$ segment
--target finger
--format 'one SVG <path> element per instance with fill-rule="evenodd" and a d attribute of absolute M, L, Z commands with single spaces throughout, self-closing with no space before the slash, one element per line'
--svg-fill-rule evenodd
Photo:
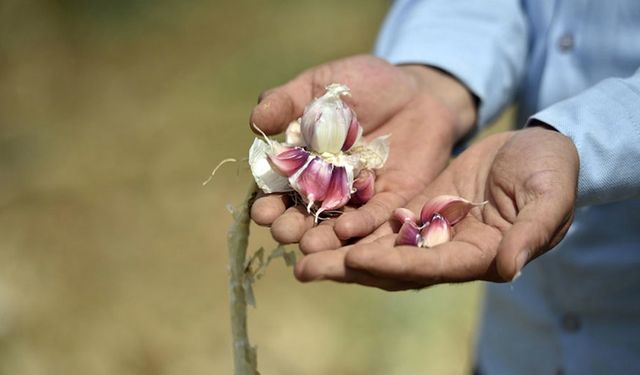
<path fill-rule="evenodd" d="M 556 193 L 548 193 L 537 198 L 532 202 L 528 204 L 519 212 L 513 225 L 505 234 L 498 248 L 497 263 L 497 271 L 504 280 L 514 280 L 527 262 L 550 248 L 556 244 L 569 227 L 573 212 L 571 202 L 566 196 L 560 196 Z"/>
<path fill-rule="evenodd" d="M 344 260 L 346 252 L 346 248 L 341 248 L 335 251 L 320 252 L 318 253 L 307 255 L 298 261 L 294 269 L 294 274 L 297 279 L 302 282 L 307 282 L 328 279 L 343 282 L 348 282 L 347 270 L 344 264 Z"/>
<path fill-rule="evenodd" d="M 280 133 L 284 131 L 289 123 L 302 115 L 305 105 L 313 99 L 312 94 L 312 74 L 309 72 L 304 72 L 289 82 L 283 85 L 267 91 L 260 95 L 259 101 L 252 111 L 250 119 L 250 125 L 253 131 L 258 132 L 251 124 L 254 124 L 267 135 Z"/>
<path fill-rule="evenodd" d="M 305 233 L 300 241 L 300 248 L 303 253 L 308 254 L 321 251 L 334 250 L 346 245 L 348 241 L 340 240 L 336 234 L 334 229 L 336 220 L 328 220 L 323 222 L 319 225 L 309 230 Z M 393 223 L 385 222 L 373 232 L 365 237 L 359 239 L 357 243 L 365 243 L 372 242 L 381 237 L 393 233 L 399 229 L 400 223 Z M 346 211 L 347 213 L 352 211 Z"/>
<path fill-rule="evenodd" d="M 343 283 L 355 283 L 366 286 L 374 287 L 390 291 L 413 289 L 421 287 L 419 284 L 387 279 L 374 276 L 364 271 L 349 268 L 345 266 L 345 255 L 348 251 L 350 247 L 345 247 L 332 251 L 320 252 L 305 256 L 296 265 L 294 271 L 295 277 L 302 282 L 307 282 L 321 280 L 330 280 Z"/>
<path fill-rule="evenodd" d="M 284 194 L 268 194 L 260 197 L 255 200 L 251 208 L 251 217 L 257 225 L 265 226 L 269 226 L 280 216 L 284 213 L 289 203 L 288 195 Z"/>
<path fill-rule="evenodd" d="M 335 220 L 327 220 L 322 222 L 318 225 L 306 231 L 300 240 L 299 245 L 300 249 L 304 254 L 308 254 L 320 251 L 332 250 L 337 249 L 345 245 L 346 244 L 336 236 L 334 229 Z"/>
<path fill-rule="evenodd" d="M 395 233 L 397 233 L 401 225 L 399 222 L 387 221 L 379 227 L 372 233 L 358 240 L 356 243 L 360 244 L 364 244 L 373 242 L 377 240 L 382 237 Z"/>
<path fill-rule="evenodd" d="M 338 238 L 342 240 L 346 240 L 357 237 L 363 237 L 369 235 L 390 218 L 392 211 L 396 208 L 401 206 L 405 203 L 405 199 L 393 192 L 382 192 L 373 196 L 371 200 L 361 207 L 354 211 L 345 213 L 337 219 L 334 229 Z"/>
<path fill-rule="evenodd" d="M 307 213 L 304 207 L 300 206 L 295 206 L 289 208 L 280 216 L 274 221 L 271 227 L 271 232 L 274 239 L 282 244 L 289 244 L 299 242 L 305 232 L 314 226 L 314 217 Z"/>

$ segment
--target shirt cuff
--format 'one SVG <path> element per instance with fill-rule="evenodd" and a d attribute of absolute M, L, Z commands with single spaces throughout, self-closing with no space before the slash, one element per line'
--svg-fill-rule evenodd
<path fill-rule="evenodd" d="M 527 127 L 535 120 L 547 123 L 572 140 L 576 146 L 580 160 L 580 169 L 578 183 L 577 205 L 581 206 L 613 202 L 640 196 L 640 169 L 638 165 L 640 156 L 640 90 L 623 79 L 613 78 L 602 82 L 581 94 L 555 104 L 533 115 L 527 122 Z"/>

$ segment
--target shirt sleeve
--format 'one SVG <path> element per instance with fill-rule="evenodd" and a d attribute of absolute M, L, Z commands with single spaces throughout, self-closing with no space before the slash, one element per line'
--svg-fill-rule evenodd
<path fill-rule="evenodd" d="M 630 78 L 609 78 L 575 96 L 555 104 L 537 113 L 528 120 L 529 125 L 534 119 L 548 124 L 573 140 L 579 154 L 580 164 L 577 205 L 581 206 L 605 203 L 640 197 L 640 68 Z"/>
<path fill-rule="evenodd" d="M 447 72 L 462 82 L 479 100 L 478 125 L 483 126 L 496 117 L 514 98 L 524 72 L 527 52 L 527 22 L 519 0 L 396 0 L 385 19 L 374 50 L 376 55 L 394 64 L 414 63 L 434 66 Z"/>

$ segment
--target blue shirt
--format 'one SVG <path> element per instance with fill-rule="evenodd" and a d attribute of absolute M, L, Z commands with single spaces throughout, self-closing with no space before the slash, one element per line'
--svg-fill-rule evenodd
<path fill-rule="evenodd" d="M 458 78 L 480 99 L 478 126 L 486 125 L 511 103 L 518 102 L 520 126 L 534 118 L 547 123 L 574 140 L 580 159 L 577 210 L 573 224 L 564 240 L 553 250 L 528 265 L 519 279 L 509 284 L 488 285 L 476 348 L 476 364 L 482 374 L 615 374 L 640 373 L 640 1 L 636 0 L 421 0 L 397 0 L 389 12 L 376 45 L 376 54 L 395 64 L 417 63 L 439 67 Z"/>

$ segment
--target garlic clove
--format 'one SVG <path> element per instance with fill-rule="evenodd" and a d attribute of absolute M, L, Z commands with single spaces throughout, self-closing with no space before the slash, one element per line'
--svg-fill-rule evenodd
<path fill-rule="evenodd" d="M 249 150 L 249 162 L 252 174 L 256 183 L 261 190 L 266 193 L 285 192 L 291 191 L 292 189 L 287 178 L 280 175 L 273 170 L 268 160 L 267 154 L 272 151 L 272 146 L 260 139 L 256 138 Z"/>
<path fill-rule="evenodd" d="M 482 206 L 488 202 L 474 203 L 457 196 L 447 195 L 440 195 L 425 203 L 420 215 L 422 222 L 427 223 L 435 213 L 438 213 L 444 217 L 450 225 L 455 225 L 467 215 L 473 207 Z"/>
<path fill-rule="evenodd" d="M 316 213 L 316 223 L 320 213 L 328 210 L 332 210 L 343 207 L 349 200 L 351 196 L 351 189 L 353 182 L 353 174 L 351 168 L 336 166 L 333 170 L 330 183 L 329 184 L 326 195 L 323 200 L 321 206 Z"/>
<path fill-rule="evenodd" d="M 362 136 L 363 130 L 358 121 L 354 112 L 352 110 L 352 116 L 350 125 L 347 133 L 346 138 L 342 147 L 342 151 L 348 151 L 360 138 Z"/>
<path fill-rule="evenodd" d="M 322 115 L 320 108 L 314 107 L 310 104 L 306 106 L 302 116 L 300 119 L 300 128 L 301 132 L 302 140 L 308 147 L 313 148 L 313 144 L 315 133 L 315 125 L 321 117 Z"/>
<path fill-rule="evenodd" d="M 451 227 L 446 218 L 436 212 L 428 223 L 421 231 L 423 242 L 422 246 L 428 248 L 433 247 L 451 240 Z"/>
<path fill-rule="evenodd" d="M 267 155 L 269 161 L 274 171 L 285 177 L 289 177 L 305 165 L 310 156 L 310 153 L 303 149 L 298 147 L 290 147 L 284 146 L 277 154 Z"/>
<path fill-rule="evenodd" d="M 415 222 L 411 221 L 405 221 L 402 225 L 400 229 L 396 238 L 395 245 L 399 245 L 401 246 L 405 245 L 412 246 L 420 246 L 422 242 L 422 239 L 420 234 L 420 230 L 417 226 Z"/>
<path fill-rule="evenodd" d="M 351 199 L 351 203 L 357 205 L 361 205 L 366 203 L 371 199 L 375 192 L 375 174 L 372 170 L 363 169 L 358 175 L 353 184 L 353 188 L 355 191 L 352 195 Z"/>
<path fill-rule="evenodd" d="M 334 166 L 319 157 L 314 157 L 303 167 L 299 169 L 296 173 L 289 177 L 289 181 L 291 185 L 309 204 L 308 209 L 317 201 L 324 200 L 332 177 L 332 173 Z"/>
<path fill-rule="evenodd" d="M 349 89 L 346 85 L 332 84 L 327 87 L 326 93 L 322 96 L 313 100 L 305 109 L 301 121 L 301 132 L 304 142 L 308 145 L 316 152 L 321 154 L 326 152 L 333 153 L 337 153 L 341 151 L 347 137 L 347 134 L 355 114 L 341 99 L 341 95 L 349 95 Z"/>

